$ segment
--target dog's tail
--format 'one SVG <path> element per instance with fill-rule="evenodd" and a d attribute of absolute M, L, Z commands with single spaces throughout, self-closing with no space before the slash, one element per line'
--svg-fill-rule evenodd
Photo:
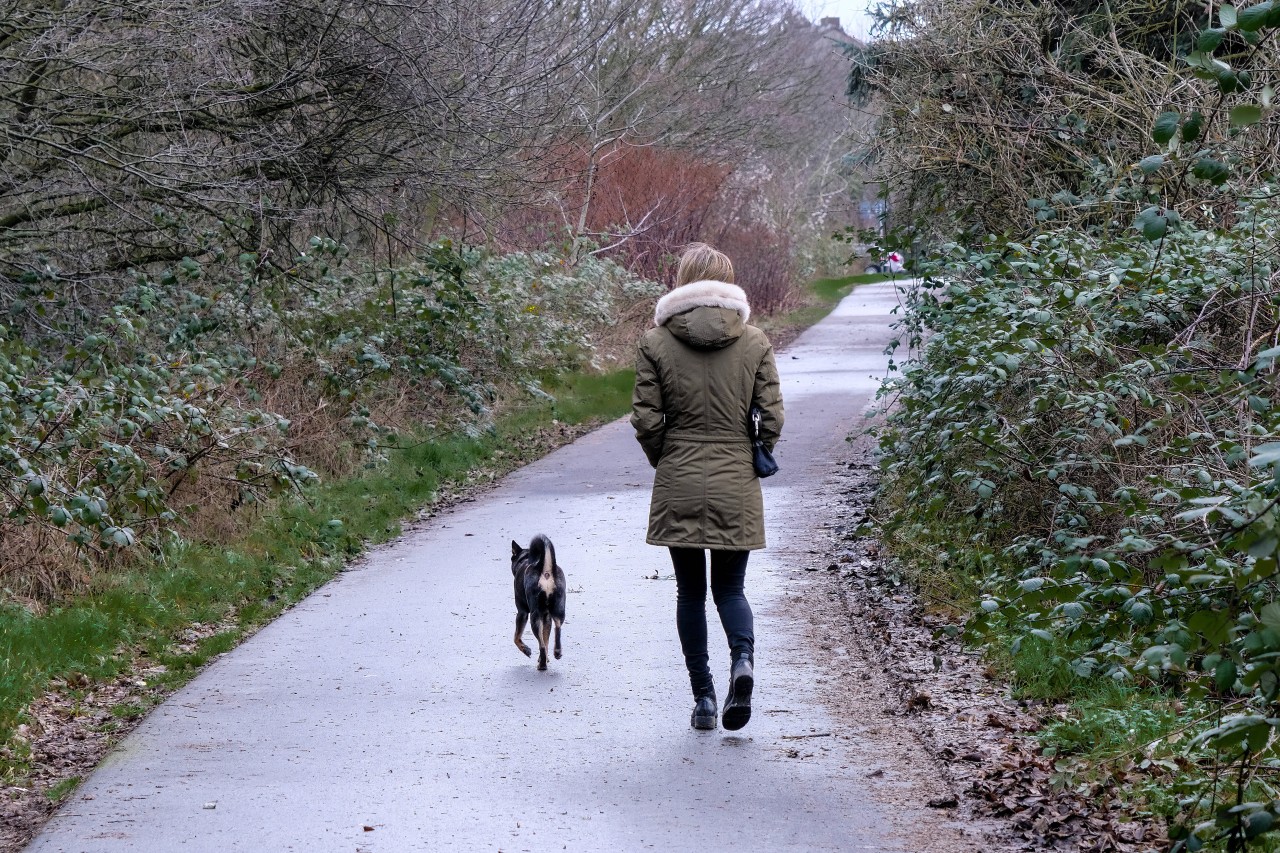
<path fill-rule="evenodd" d="M 555 570 L 556 565 L 554 547 L 549 539 L 545 535 L 539 534 L 533 538 L 529 549 L 532 562 L 541 566 L 538 584 L 540 590 L 549 599 L 556 590 Z"/>

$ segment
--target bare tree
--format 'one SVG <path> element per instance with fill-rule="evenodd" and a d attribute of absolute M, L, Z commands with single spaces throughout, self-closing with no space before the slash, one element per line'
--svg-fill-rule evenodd
<path fill-rule="evenodd" d="M 756 152 L 796 142 L 788 133 L 785 118 L 815 108 L 815 70 L 807 63 L 795 63 L 795 34 L 811 32 L 813 26 L 788 3 L 777 0 L 753 0 L 745 3 L 732 0 L 584 0 L 578 15 L 587 20 L 609 22 L 605 35 L 579 61 L 580 88 L 573 103 L 572 117 L 583 164 L 582 189 L 572 225 L 577 253 L 586 234 L 596 175 L 603 159 L 627 147 L 656 145 L 694 151 L 716 161 L 731 162 Z"/>
<path fill-rule="evenodd" d="M 547 127 L 557 124 L 582 40 L 565 39 L 563 8 L 531 0 L 129 0 L 7 0 L 0 29 L 0 298 L 19 322 L 46 327 L 51 311 L 70 321 L 92 318 L 134 270 L 188 256 L 202 257 L 223 244 L 253 254 L 258 264 L 287 260 L 313 232 L 359 242 L 398 222 L 398 238 L 410 244 L 423 235 L 443 200 L 462 206 L 517 196 Z"/>
<path fill-rule="evenodd" d="M 784 0 L 369 0 L 0 0 L 5 3 L 0 32 L 0 298 L 14 324 L 29 334 L 74 332 L 92 323 L 139 271 L 191 257 L 205 263 L 229 256 L 253 275 L 288 266 L 313 233 L 333 237 L 368 254 L 395 256 L 463 217 L 486 217 L 542 187 L 554 194 L 581 248 L 600 162 L 625 148 L 660 145 L 728 166 L 773 152 L 797 166 L 770 172 L 803 178 L 816 161 L 807 153 L 827 146 L 816 119 L 831 96 L 814 85 L 824 72 L 812 60 L 813 27 Z M 650 226 L 656 212 L 636 210 L 622 237 Z M 578 174 L 577 188 L 565 193 L 565 173 Z M 550 168 L 557 156 L 574 159 L 570 167 Z"/>

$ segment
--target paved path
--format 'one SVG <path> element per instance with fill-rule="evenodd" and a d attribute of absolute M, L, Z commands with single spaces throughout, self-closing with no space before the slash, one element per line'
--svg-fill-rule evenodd
<path fill-rule="evenodd" d="M 923 850 L 898 834 L 868 787 L 866 756 L 853 749 L 856 728 L 820 692 L 834 662 L 810 651 L 812 628 L 788 601 L 787 589 L 818 578 L 801 570 L 815 515 L 832 502 L 820 486 L 851 428 L 856 428 L 885 367 L 888 312 L 897 302 L 890 285 L 862 287 L 779 358 L 787 415 L 785 436 L 776 453 L 784 472 L 765 483 L 771 549 L 754 554 L 748 575 L 758 632 L 755 717 L 742 732 L 694 732 L 687 723 L 691 704 L 674 626 L 674 585 L 665 551 L 643 544 L 651 473 L 624 420 L 610 425 L 508 477 L 499 487 L 377 551 L 229 654 L 162 705 L 111 755 L 31 844 L 29 851 L 544 851 L 780 851 Z M 509 540 L 551 535 L 570 583 L 564 657 L 543 674 L 513 647 Z M 723 695 L 728 651 L 719 643 L 712 609 L 713 667 Z"/>

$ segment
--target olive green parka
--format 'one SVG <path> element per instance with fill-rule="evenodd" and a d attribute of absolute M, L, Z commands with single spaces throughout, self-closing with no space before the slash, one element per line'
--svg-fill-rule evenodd
<path fill-rule="evenodd" d="M 781 432 L 784 414 L 773 348 L 763 332 L 747 323 L 751 313 L 743 290 L 733 285 L 715 281 L 698 281 L 676 288 L 657 302 L 654 326 L 639 341 L 631 423 L 651 464 L 656 468 L 647 537 L 651 545 L 728 550 L 750 550 L 766 547 L 761 483 L 754 473 L 748 427 L 748 410 L 753 403 L 762 408 L 761 438 L 771 451 Z"/>

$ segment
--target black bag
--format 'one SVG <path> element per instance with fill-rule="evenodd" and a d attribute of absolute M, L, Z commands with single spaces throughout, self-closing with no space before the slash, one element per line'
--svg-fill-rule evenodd
<path fill-rule="evenodd" d="M 770 451 L 765 448 L 760 436 L 760 422 L 762 415 L 762 408 L 753 404 L 750 408 L 750 415 L 749 432 L 753 447 L 753 465 L 756 475 L 760 478 L 765 478 L 777 473 L 779 468 Z"/>

